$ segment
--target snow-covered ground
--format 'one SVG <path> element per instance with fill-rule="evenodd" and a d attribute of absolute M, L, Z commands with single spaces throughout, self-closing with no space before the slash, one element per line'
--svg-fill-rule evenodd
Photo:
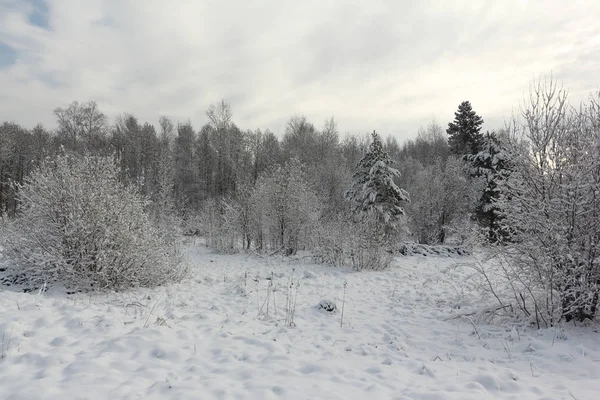
<path fill-rule="evenodd" d="M 0 399 L 464 399 L 600 399 L 600 336 L 593 327 L 536 330 L 504 321 L 493 325 L 472 324 L 465 318 L 454 318 L 494 303 L 469 277 L 469 269 L 451 268 L 458 258 L 413 256 L 398 258 L 392 269 L 381 272 L 361 272 L 310 264 L 307 257 L 289 261 L 244 255 L 219 255 L 198 244 L 189 246 L 189 262 L 194 266 L 191 278 L 180 284 L 126 293 L 65 295 L 52 291 L 28 294 L 0 286 Z M 317 308 L 322 299 L 334 301 L 339 309 L 332 313 Z M 285 303 L 296 301 L 293 327 Z M 344 302 L 343 327 L 341 309 Z"/>

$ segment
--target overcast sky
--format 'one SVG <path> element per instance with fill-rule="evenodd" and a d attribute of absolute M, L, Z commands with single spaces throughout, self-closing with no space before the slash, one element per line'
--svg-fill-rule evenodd
<path fill-rule="evenodd" d="M 0 120 L 11 120 L 31 128 L 38 121 L 51 128 L 55 127 L 52 109 L 76 101 L 94 100 L 111 119 L 123 111 L 135 114 L 140 120 L 156 123 L 161 114 L 183 121 L 191 120 L 197 128 L 206 121 L 205 108 L 223 97 L 231 102 L 235 122 L 243 129 L 269 128 L 280 134 L 287 119 L 294 114 L 303 114 L 320 128 L 325 117 L 334 116 L 342 132 L 377 131 L 402 138 L 415 135 L 417 128 L 434 118 L 445 127 L 460 102 L 468 99 L 486 122 L 483 129 L 496 129 L 517 108 L 532 78 L 552 74 L 570 89 L 572 100 L 579 101 L 600 86 L 600 1 L 547 0 L 443 1 L 360 1 L 143 0 L 0 0 Z"/>

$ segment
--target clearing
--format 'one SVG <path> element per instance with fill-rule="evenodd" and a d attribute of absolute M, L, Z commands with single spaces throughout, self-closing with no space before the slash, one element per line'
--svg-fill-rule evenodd
<path fill-rule="evenodd" d="M 600 336 L 594 326 L 553 328 L 538 330 L 506 320 L 488 324 L 478 322 L 475 316 L 460 318 L 495 303 L 471 278 L 471 269 L 453 267 L 454 263 L 468 261 L 468 257 L 438 257 L 410 256 L 397 258 L 390 270 L 379 272 L 358 272 L 310 263 L 309 258 L 259 257 L 255 255 L 219 255 L 198 243 L 188 243 L 186 251 L 194 272 L 184 283 L 153 289 L 140 289 L 124 293 L 67 295 L 56 291 L 22 293 L 18 288 L 0 287 L 0 399 L 12 399 L 304 399 L 596 399 L 600 390 Z M 330 312 L 317 308 L 322 299 L 336 303 L 337 310 Z"/>

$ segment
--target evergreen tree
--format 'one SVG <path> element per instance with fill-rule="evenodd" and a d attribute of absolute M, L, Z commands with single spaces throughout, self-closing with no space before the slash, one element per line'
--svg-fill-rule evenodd
<path fill-rule="evenodd" d="M 400 175 L 397 169 L 390 166 L 394 162 L 384 150 L 382 143 L 375 131 L 372 135 L 372 142 L 367 152 L 358 164 L 357 169 L 353 176 L 352 187 L 346 193 L 346 197 L 352 204 L 354 210 L 360 214 L 374 214 L 376 218 L 385 229 L 386 236 L 397 228 L 399 222 L 404 214 L 404 209 L 400 206 L 404 202 L 409 202 L 409 196 L 407 192 L 396 185 L 393 178 Z"/>
<path fill-rule="evenodd" d="M 449 123 L 446 131 L 449 136 L 449 143 L 451 152 L 459 156 L 470 154 L 476 154 L 482 150 L 483 142 L 483 136 L 480 132 L 483 119 L 473 111 L 470 101 L 464 101 L 459 105 L 458 110 L 455 114 L 455 120 Z"/>
<path fill-rule="evenodd" d="M 493 243 L 498 241 L 506 236 L 506 232 L 501 229 L 501 216 L 497 204 L 496 204 L 499 197 L 499 184 L 501 180 L 507 177 L 510 172 L 507 154 L 498 135 L 488 132 L 484 140 L 483 149 L 476 154 L 467 156 L 466 160 L 469 164 L 472 177 L 483 179 L 483 191 L 477 204 L 475 212 L 478 222 L 487 230 L 488 240 Z"/>

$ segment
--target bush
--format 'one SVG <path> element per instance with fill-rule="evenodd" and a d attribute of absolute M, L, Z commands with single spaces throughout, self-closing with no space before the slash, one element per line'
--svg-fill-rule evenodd
<path fill-rule="evenodd" d="M 358 270 L 382 270 L 389 267 L 393 259 L 393 249 L 397 236 L 391 237 L 387 235 L 382 231 L 379 219 L 375 216 L 366 216 L 361 219 L 360 223 L 355 222 L 351 225 L 350 244 L 350 259 L 353 269 Z"/>
<path fill-rule="evenodd" d="M 521 311 L 536 321 L 539 326 L 552 326 L 562 320 L 577 322 L 596 318 L 600 307 L 600 152 L 600 93 L 575 109 L 569 106 L 566 92 L 551 81 L 547 83 L 541 81 L 534 86 L 522 119 L 514 121 L 510 128 L 511 174 L 499 182 L 500 197 L 493 205 L 497 207 L 502 221 L 500 228 L 509 234 L 503 236 L 505 242 L 503 272 Z"/>
<path fill-rule="evenodd" d="M 181 257 L 174 239 L 163 230 L 152 223 L 149 215 L 145 210 L 146 202 L 133 188 L 124 186 L 118 179 L 118 168 L 111 158 L 87 156 L 82 157 L 60 156 L 53 160 L 46 160 L 22 185 L 18 185 L 19 214 L 16 219 L 3 223 L 3 236 L 8 255 L 13 261 L 13 275 L 24 276 L 27 282 L 34 285 L 56 282 L 71 288 L 88 289 L 124 289 L 137 286 L 155 286 L 181 279 L 185 274 L 185 268 L 181 267 Z"/>
<path fill-rule="evenodd" d="M 322 222 L 317 237 L 317 243 L 314 252 L 316 261 L 337 266 L 348 265 L 357 270 L 381 270 L 389 267 L 393 258 L 393 250 L 395 242 L 399 235 L 391 236 L 387 234 L 381 229 L 381 225 L 376 215 L 372 214 L 364 215 L 358 221 L 351 215 L 340 214 Z"/>
<path fill-rule="evenodd" d="M 316 262 L 338 266 L 348 265 L 349 261 L 350 247 L 349 232 L 349 225 L 351 222 L 348 218 L 341 214 L 337 214 L 321 220 L 316 233 L 315 247 L 313 250 L 314 257 Z"/>

